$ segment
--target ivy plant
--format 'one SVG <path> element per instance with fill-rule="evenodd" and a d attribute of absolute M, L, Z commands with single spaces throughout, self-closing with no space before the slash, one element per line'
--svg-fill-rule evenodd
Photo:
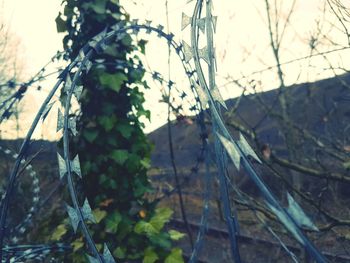
<path fill-rule="evenodd" d="M 183 262 L 182 251 L 178 248 L 173 248 L 172 241 L 181 238 L 182 234 L 172 230 L 168 232 L 164 230 L 165 224 L 171 219 L 172 211 L 168 208 L 158 208 L 155 202 L 148 200 L 147 195 L 153 191 L 146 173 L 150 163 L 151 145 L 142 129 L 144 125 L 140 120 L 141 115 L 150 118 L 150 112 L 143 107 L 144 97 L 140 87 L 148 87 L 143 80 L 144 71 L 131 66 L 140 62 L 136 54 L 145 50 L 145 41 L 135 41 L 130 35 L 125 34 L 122 39 L 117 40 L 103 51 L 94 57 L 95 62 L 89 73 L 83 76 L 81 80 L 84 90 L 82 94 L 78 125 L 79 136 L 73 142 L 73 150 L 79 154 L 84 178 L 82 182 L 84 192 L 94 210 L 97 225 L 90 225 L 94 240 L 98 243 L 98 248 L 102 248 L 105 241 L 118 262 Z M 120 5 L 118 0 L 62 0 L 63 11 L 56 18 L 57 31 L 66 34 L 63 43 L 68 55 L 67 59 L 72 59 L 77 56 L 80 48 L 88 42 L 91 38 L 105 29 L 121 21 L 128 21 L 129 16 Z M 67 231 L 67 224 L 64 222 L 56 228 L 51 237 L 56 240 L 71 240 L 75 252 L 71 259 L 75 262 L 83 262 L 87 259 L 80 252 L 87 248 L 82 237 Z M 116 61 L 122 61 L 126 67 L 116 67 Z"/>

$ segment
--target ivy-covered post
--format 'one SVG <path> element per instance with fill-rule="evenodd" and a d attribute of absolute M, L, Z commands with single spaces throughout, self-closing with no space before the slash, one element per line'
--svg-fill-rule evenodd
<path fill-rule="evenodd" d="M 125 34 L 94 57 L 93 65 L 88 74 L 82 76 L 81 84 L 84 88 L 80 99 L 81 105 L 78 124 L 79 135 L 74 142 L 74 151 L 79 154 L 82 167 L 84 192 L 87 196 L 91 205 L 98 224 L 91 227 L 93 238 L 100 250 L 106 242 L 118 262 L 164 262 L 182 262 L 182 250 L 172 247 L 171 239 L 181 238 L 181 234 L 174 231 L 167 232 L 163 229 L 165 224 L 170 218 L 173 212 L 168 208 L 157 208 L 155 203 L 145 198 L 152 190 L 146 173 L 150 163 L 151 145 L 142 130 L 143 124 L 139 118 L 143 116 L 150 117 L 150 112 L 143 107 L 144 97 L 139 87 L 148 85 L 142 81 L 144 70 L 132 66 L 140 63 L 135 52 L 144 52 L 145 41 L 135 42 L 130 35 Z M 102 31 L 119 22 L 128 23 L 129 16 L 120 5 L 118 0 L 63 0 L 64 11 L 56 17 L 57 31 L 67 33 L 63 41 L 69 59 L 73 59 L 79 54 L 79 50 L 93 37 Z M 75 236 L 73 242 L 75 252 L 86 247 L 83 239 Z M 73 262 L 86 261 L 82 253 L 74 253 Z M 55 237 L 64 239 L 68 234 L 60 228 Z"/>

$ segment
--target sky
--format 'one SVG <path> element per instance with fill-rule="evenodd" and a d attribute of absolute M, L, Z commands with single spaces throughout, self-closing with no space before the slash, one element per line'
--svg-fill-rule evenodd
<path fill-rule="evenodd" d="M 26 61 L 27 66 L 26 68 L 27 74 L 32 74 L 41 67 L 56 53 L 58 49 L 62 49 L 61 38 L 62 36 L 56 33 L 55 19 L 60 8 L 60 1 L 56 0 L 32 0 L 28 1 L 24 0 L 3 0 L 4 18 L 6 23 L 11 29 L 11 33 L 17 35 L 21 40 L 21 44 L 25 50 L 22 55 Z"/>
<path fill-rule="evenodd" d="M 8 29 L 18 40 L 19 50 L 18 59 L 22 65 L 22 80 L 26 81 L 36 74 L 51 58 L 58 50 L 62 50 L 62 36 L 56 33 L 55 19 L 60 8 L 60 1 L 54 0 L 32 0 L 28 1 L 24 0 L 0 0 L 1 6 L 1 19 Z M 55 81 L 55 75 L 43 82 L 39 84 L 43 86 L 43 91 L 37 91 L 35 87 L 31 91 L 27 93 L 23 101 L 20 106 L 22 113 L 20 120 L 21 131 L 19 136 L 23 137 L 28 129 L 47 92 L 53 85 Z M 18 135 L 14 130 L 15 122 L 11 120 L 1 126 L 1 134 L 3 138 L 12 138 Z M 44 127 L 43 131 L 40 126 L 35 136 L 40 138 L 44 130 L 48 130 L 48 127 Z M 48 72 L 56 71 L 56 66 L 48 67 Z M 50 134 L 49 138 L 55 137 L 55 135 Z M 52 119 L 50 126 L 54 125 Z"/>
<path fill-rule="evenodd" d="M 278 80 L 275 68 L 252 75 L 252 73 L 276 64 L 269 43 L 269 33 L 267 29 L 267 22 L 266 9 L 263 0 L 249 0 L 245 1 L 231 0 L 214 0 L 214 13 L 219 17 L 215 39 L 215 45 L 218 64 L 217 81 L 224 98 L 237 97 L 243 90 L 235 84 L 224 85 L 228 81 L 224 78 L 229 75 L 235 80 L 239 80 L 242 85 L 249 89 L 250 82 L 256 81 L 260 90 L 266 90 L 278 87 Z M 60 9 L 61 0 L 0 0 L 2 12 L 0 17 L 20 41 L 20 59 L 24 66 L 23 78 L 26 79 L 35 74 L 58 50 L 62 50 L 62 34 L 56 33 L 55 19 Z M 283 62 L 310 55 L 309 45 L 311 37 L 316 34 L 319 27 L 330 37 L 345 46 L 347 40 L 339 31 L 330 28 L 329 24 L 334 22 L 334 17 L 327 15 L 327 22 L 322 22 L 324 17 L 322 10 L 324 1 L 316 0 L 310 0 L 306 1 L 298 0 L 293 14 L 281 45 L 281 61 Z M 176 35 L 177 39 L 190 43 L 189 28 L 181 32 L 181 23 L 182 11 L 190 16 L 193 8 L 193 3 L 187 4 L 187 0 L 168 0 L 168 20 L 166 14 L 166 0 L 139 0 L 135 1 L 121 0 L 122 4 L 133 18 L 153 20 L 155 24 L 162 24 Z M 348 68 L 350 62 L 348 50 L 328 56 L 327 60 L 322 56 L 289 64 L 283 67 L 287 85 L 330 77 L 334 72 L 324 70 L 330 60 L 335 69 L 341 66 Z M 153 70 L 159 71 L 165 76 L 169 76 L 176 81 L 179 87 L 189 86 L 179 63 L 174 54 L 170 58 L 171 63 L 170 72 L 168 66 L 167 45 L 155 37 L 150 37 L 146 50 L 147 56 L 146 63 Z M 41 83 L 43 90 L 39 92 L 34 90 L 28 93 L 25 100 L 21 106 L 25 116 L 21 118 L 22 136 L 34 117 L 35 113 L 47 92 L 55 84 L 54 76 Z M 152 110 L 152 123 L 146 123 L 148 132 L 160 126 L 166 119 L 166 106 L 158 103 L 160 85 L 150 83 L 153 88 L 146 92 L 146 106 Z M 54 131 L 55 116 L 56 112 L 43 127 L 38 129 L 36 137 L 43 136 L 52 139 L 56 137 Z M 280 17 L 285 18 L 293 0 L 277 1 L 280 5 Z M 3 137 L 12 137 L 16 135 L 10 130 L 10 124 L 3 125 L 2 132 Z M 326 44 L 319 44 L 318 51 L 328 51 L 331 47 Z M 58 65 L 52 65 L 48 71 L 55 71 Z M 283 25 L 281 21 L 279 31 Z"/>

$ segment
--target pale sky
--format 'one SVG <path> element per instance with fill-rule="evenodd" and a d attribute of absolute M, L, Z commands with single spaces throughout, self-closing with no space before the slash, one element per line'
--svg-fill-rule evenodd
<path fill-rule="evenodd" d="M 28 80 L 42 68 L 58 50 L 62 50 L 62 46 L 61 42 L 62 36 L 56 33 L 55 19 L 58 13 L 61 1 L 59 0 L 3 0 L 2 6 L 3 16 L 1 18 L 13 34 L 19 39 L 22 52 L 18 54 L 20 62 L 24 64 L 23 71 L 24 80 Z M 44 82 L 40 83 L 46 92 L 38 92 L 34 87 L 33 91 L 27 93 L 21 107 L 23 112 L 20 124 L 23 131 L 21 135 L 24 136 L 48 90 L 52 87 L 55 81 L 54 76 Z M 15 136 L 12 126 L 2 124 L 2 137 L 6 138 Z M 35 136 L 40 138 L 41 132 L 41 126 Z M 47 72 L 55 71 L 55 66 L 51 66 Z M 51 124 L 52 127 L 54 121 Z"/>
<path fill-rule="evenodd" d="M 218 64 L 218 82 L 219 86 L 225 82 L 222 77 L 230 75 L 235 79 L 240 79 L 254 72 L 276 64 L 269 43 L 269 37 L 264 0 L 249 0 L 245 1 L 233 0 L 214 0 L 214 13 L 219 16 L 215 41 Z M 24 51 L 19 55 L 25 66 L 25 77 L 30 77 L 40 69 L 57 51 L 62 49 L 61 34 L 56 33 L 55 19 L 60 9 L 61 0 L 3 0 L 3 19 L 21 41 L 20 45 Z M 293 14 L 290 21 L 291 26 L 287 27 L 284 40 L 281 44 L 281 62 L 309 55 L 308 43 L 312 35 L 320 24 L 315 21 L 322 20 L 322 9 L 324 1 L 316 0 L 298 0 Z M 322 56 L 314 59 L 290 64 L 284 67 L 287 85 L 308 81 L 313 81 L 331 76 L 332 72 L 326 72 L 322 69 L 328 65 Z M 166 26 L 165 0 L 137 0 L 135 5 L 132 1 L 122 0 L 121 2 L 133 18 L 147 19 Z M 183 39 L 190 44 L 188 28 L 181 33 L 181 17 L 183 12 L 190 16 L 193 8 L 193 4 L 186 4 L 187 0 L 169 0 L 168 8 L 169 12 L 169 25 L 170 31 L 174 32 L 177 39 Z M 151 37 L 147 49 L 147 61 L 153 70 L 159 71 L 166 76 L 168 75 L 167 45 L 155 37 Z M 166 107 L 157 103 L 158 99 L 155 84 L 153 89 L 146 94 L 146 107 L 152 109 L 152 125 L 147 124 L 147 132 L 159 126 L 165 118 Z M 32 91 L 27 93 L 27 98 L 24 102 L 23 109 L 26 114 L 21 124 L 24 131 L 33 118 L 33 114 L 43 100 L 45 92 Z M 260 81 L 264 91 L 278 86 L 275 70 L 269 70 L 251 77 Z M 170 74 L 174 80 L 178 81 L 180 87 L 188 85 L 177 59 L 172 55 Z M 349 51 L 327 56 L 335 67 L 342 66 L 349 68 Z M 348 40 L 336 30 L 328 30 L 329 24 L 321 23 L 323 29 L 328 36 L 346 45 Z M 229 85 L 221 90 L 225 98 L 237 96 L 241 92 L 240 88 L 234 85 Z M 280 16 L 285 17 L 292 0 L 280 1 L 284 3 Z M 51 116 L 52 123 L 44 127 L 45 134 L 54 129 L 56 111 Z M 54 78 L 43 82 L 44 90 L 50 89 L 54 83 Z M 12 135 L 7 126 L 3 126 L 3 137 L 7 134 Z M 317 48 L 321 51 L 326 51 L 331 48 L 326 45 L 321 45 Z M 334 17 L 327 15 L 327 20 L 333 21 Z M 49 69 L 55 71 L 55 65 Z M 54 137 L 51 131 L 50 138 Z M 41 134 L 39 129 L 37 136 Z"/>

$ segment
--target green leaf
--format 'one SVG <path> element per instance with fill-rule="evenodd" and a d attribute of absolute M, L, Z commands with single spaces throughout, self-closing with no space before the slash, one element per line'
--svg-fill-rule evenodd
<path fill-rule="evenodd" d="M 142 39 L 142 41 L 141 39 L 138 43 L 141 50 L 141 53 L 144 54 L 145 54 L 145 46 L 147 42 L 148 41 L 146 41 Z"/>
<path fill-rule="evenodd" d="M 72 7 L 71 6 L 67 4 L 64 8 L 64 15 L 69 18 L 70 18 L 74 15 L 74 11 Z"/>
<path fill-rule="evenodd" d="M 114 211 L 113 213 L 109 215 L 106 219 L 106 232 L 112 233 L 116 233 L 117 232 L 119 223 L 122 221 L 122 217 L 120 213 L 118 211 Z"/>
<path fill-rule="evenodd" d="M 124 150 L 114 150 L 111 154 L 111 156 L 110 157 L 118 163 L 118 164 L 123 165 L 128 158 L 129 154 L 128 151 Z"/>
<path fill-rule="evenodd" d="M 99 75 L 99 77 L 100 83 L 105 87 L 109 89 L 113 90 L 117 92 L 121 89 L 122 83 L 127 80 L 127 78 L 125 74 L 121 73 L 117 73 L 111 74 L 107 73 L 103 73 Z"/>
<path fill-rule="evenodd" d="M 165 223 L 169 222 L 170 219 L 173 213 L 173 212 L 170 208 L 164 207 L 162 208 L 157 208 L 155 211 L 156 214 L 151 218 L 150 222 L 153 226 L 155 228 L 159 231 L 164 227 Z"/>
<path fill-rule="evenodd" d="M 83 135 L 86 140 L 91 143 L 96 139 L 98 135 L 98 131 L 96 130 L 90 130 L 86 129 L 85 131 L 84 129 Z"/>
<path fill-rule="evenodd" d="M 107 213 L 106 211 L 98 209 L 94 209 L 96 210 L 93 210 L 93 214 L 95 218 L 97 223 L 101 223 L 99 222 L 106 217 Z"/>
<path fill-rule="evenodd" d="M 113 130 L 111 129 L 115 126 L 116 122 L 117 121 L 115 116 L 114 115 L 112 116 L 103 116 L 98 118 L 98 121 L 107 132 Z"/>
<path fill-rule="evenodd" d="M 124 138 L 128 139 L 130 138 L 134 128 L 129 124 L 120 124 L 117 126 L 117 130 L 121 133 Z"/>
<path fill-rule="evenodd" d="M 185 236 L 186 235 L 182 233 L 175 230 L 171 230 L 167 232 L 169 233 L 171 239 L 174 240 L 179 240 Z"/>
<path fill-rule="evenodd" d="M 141 161 L 139 155 L 132 153 L 130 153 L 128 159 L 126 163 L 126 166 L 129 172 L 133 174 L 137 173 L 138 170 L 139 172 L 140 162 Z"/>
<path fill-rule="evenodd" d="M 159 230 L 152 225 L 151 223 L 147 222 L 146 222 L 142 220 L 137 223 L 134 228 L 135 233 L 141 234 L 143 233 L 147 235 L 149 237 L 159 233 Z"/>
<path fill-rule="evenodd" d="M 137 112 L 137 115 L 138 117 L 145 116 L 149 121 L 151 117 L 151 112 L 148 110 L 140 110 Z"/>
<path fill-rule="evenodd" d="M 93 2 L 87 2 L 82 5 L 83 8 L 89 10 L 87 9 L 91 9 L 96 13 L 100 15 L 104 14 L 106 11 L 106 1 L 108 0 L 96 0 Z"/>
<path fill-rule="evenodd" d="M 134 231 L 139 234 L 144 233 L 149 237 L 153 237 L 161 231 L 164 226 L 165 223 L 169 221 L 171 216 L 173 212 L 171 209 L 167 208 L 157 208 L 155 211 L 155 215 L 151 218 L 149 222 L 143 221 L 143 220 L 138 222 L 135 226 Z"/>
<path fill-rule="evenodd" d="M 126 249 L 121 247 L 117 247 L 113 252 L 113 253 L 116 257 L 121 259 L 125 258 L 126 255 L 125 254 Z"/>
<path fill-rule="evenodd" d="M 63 235 L 67 232 L 66 226 L 62 224 L 60 225 L 58 225 L 58 226 L 53 233 L 51 237 L 51 239 L 56 241 L 60 240 Z"/>
<path fill-rule="evenodd" d="M 75 252 L 84 246 L 84 242 L 83 242 L 80 240 L 74 240 L 76 241 L 72 242 L 73 250 L 73 252 Z"/>
<path fill-rule="evenodd" d="M 104 54 L 114 57 L 118 54 L 118 46 L 115 44 L 111 44 L 107 46 L 104 50 Z M 118 16 L 120 16 L 119 14 Z"/>
<path fill-rule="evenodd" d="M 102 244 L 96 244 L 96 248 L 99 250 L 101 250 L 103 246 Z"/>
<path fill-rule="evenodd" d="M 135 223 L 126 217 L 123 217 L 123 220 L 120 222 L 119 227 L 118 235 L 116 237 L 117 241 L 121 241 L 120 242 L 126 237 L 129 235 L 130 235 L 133 230 L 133 224 Z"/>
<path fill-rule="evenodd" d="M 161 247 L 167 250 L 171 248 L 172 245 L 169 239 L 169 235 L 166 233 L 159 233 L 161 234 L 154 235 L 149 237 L 150 241 L 158 247 Z"/>
<path fill-rule="evenodd" d="M 184 263 L 184 261 L 182 257 L 182 250 L 178 248 L 174 248 L 173 250 L 172 248 L 170 255 L 165 259 L 165 263 Z"/>
<path fill-rule="evenodd" d="M 138 178 L 136 178 L 135 177 L 133 190 L 135 197 L 140 197 L 140 198 L 150 189 L 148 188 L 146 183 Z"/>
<path fill-rule="evenodd" d="M 127 46 L 131 46 L 132 42 L 132 39 L 130 35 L 125 35 L 125 37 L 121 40 L 123 45 Z"/>
<path fill-rule="evenodd" d="M 56 24 L 57 32 L 59 33 L 66 32 L 67 30 L 67 28 L 66 21 L 62 19 L 61 14 L 60 12 L 59 14 L 56 18 L 55 20 Z"/>
<path fill-rule="evenodd" d="M 98 1 L 96 2 L 95 0 L 95 4 L 94 4 L 90 7 L 98 14 L 104 14 L 106 10 L 106 2 L 104 1 Z"/>
<path fill-rule="evenodd" d="M 144 256 L 143 263 L 153 263 L 157 261 L 157 259 L 159 259 L 158 255 L 155 252 L 153 248 L 149 247 L 144 251 Z"/>
<path fill-rule="evenodd" d="M 149 158 L 145 158 L 140 161 L 143 167 L 147 169 L 149 169 L 151 167 L 150 160 Z"/>

